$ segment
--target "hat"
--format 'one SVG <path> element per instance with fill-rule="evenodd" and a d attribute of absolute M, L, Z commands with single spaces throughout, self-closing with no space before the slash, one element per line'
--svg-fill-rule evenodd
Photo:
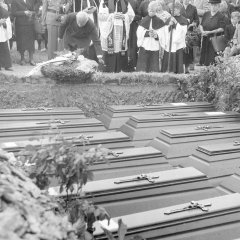
<path fill-rule="evenodd" d="M 209 0 L 208 2 L 211 4 L 217 4 L 221 3 L 221 0 Z"/>

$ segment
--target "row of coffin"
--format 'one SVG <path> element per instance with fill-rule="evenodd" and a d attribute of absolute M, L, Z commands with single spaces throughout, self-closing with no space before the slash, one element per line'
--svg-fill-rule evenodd
<path fill-rule="evenodd" d="M 101 144 L 105 147 L 113 149 L 116 154 L 109 156 L 110 165 L 103 162 L 93 166 L 95 180 L 84 186 L 84 197 L 104 206 L 113 218 L 108 228 L 115 233 L 118 227 L 117 220 L 121 217 L 128 227 L 128 237 L 138 234 L 146 238 L 157 239 L 233 239 L 240 236 L 240 207 L 239 162 L 240 145 L 238 139 L 240 135 L 239 114 L 216 112 L 209 103 L 177 103 L 149 106 L 123 106 L 111 107 L 101 116 L 102 122 L 95 119 L 87 119 L 78 109 L 25 109 L 19 121 L 18 116 L 22 109 L 12 111 L 6 125 L 3 119 L 0 126 L 3 130 L 0 140 L 2 149 L 16 153 L 29 143 L 28 137 L 43 131 L 48 135 L 49 115 L 53 116 L 51 122 L 56 123 L 59 128 L 70 138 L 84 132 L 90 141 L 89 147 Z M 113 130 L 106 131 L 106 114 L 116 122 L 118 117 L 122 125 Z M 106 222 L 98 222 L 94 233 L 97 239 L 105 239 L 101 226 Z M 59 195 L 58 187 L 49 189 L 49 193 L 53 195 Z M 114 117 L 114 113 L 109 114 L 114 108 L 119 116 Z M 40 145 L 39 141 L 31 141 L 32 145 Z M 47 144 L 49 140 L 43 139 L 40 144 Z M 24 121 L 24 116 L 29 116 L 29 122 Z M 123 123 L 122 115 L 125 119 Z"/>

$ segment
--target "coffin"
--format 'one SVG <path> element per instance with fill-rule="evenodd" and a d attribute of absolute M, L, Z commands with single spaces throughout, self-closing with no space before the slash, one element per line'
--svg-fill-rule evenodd
<path fill-rule="evenodd" d="M 150 140 L 158 136 L 160 129 L 173 126 L 184 126 L 193 125 L 200 124 L 198 125 L 209 124 L 213 124 L 225 122 L 229 122 L 232 123 L 240 121 L 240 113 L 230 112 L 191 112 L 189 113 L 169 113 L 153 115 L 134 115 L 119 129 L 124 133 L 134 140 Z"/>
<path fill-rule="evenodd" d="M 86 118 L 83 112 L 83 111 L 76 107 L 59 107 L 55 108 L 51 107 L 40 107 L 38 108 L 33 108 L 11 109 L 1 109 L 0 112 L 0 123 L 2 122 L 17 121 L 37 121 L 41 120 L 60 119 L 64 120 L 69 119 L 77 119 Z"/>
<path fill-rule="evenodd" d="M 240 169 L 238 168 L 236 168 L 234 174 L 230 176 L 225 180 L 221 183 L 219 189 L 220 189 L 228 193 L 240 193 Z"/>
<path fill-rule="evenodd" d="M 170 103 L 151 105 L 117 105 L 109 106 L 103 114 L 102 114 L 100 119 L 101 119 L 107 129 L 117 129 L 121 127 L 129 118 L 129 117 L 133 115 L 152 114 L 167 113 L 172 112 L 176 113 L 183 112 L 194 112 L 213 111 L 215 110 L 213 105 L 209 103 L 203 102 L 190 102 L 186 103 Z"/>
<path fill-rule="evenodd" d="M 89 140 L 88 144 L 84 146 L 83 145 L 82 141 L 78 140 L 77 137 L 81 134 L 75 134 L 69 135 L 64 139 L 71 141 L 73 137 L 74 138 L 73 143 L 79 147 L 83 146 L 82 147 L 87 150 L 90 148 L 95 147 L 99 145 L 101 145 L 106 148 L 112 149 L 113 148 L 122 148 L 133 147 L 133 146 L 132 142 L 128 136 L 121 132 L 102 132 L 100 133 L 95 133 L 87 134 L 89 133 L 84 134 L 84 137 Z M 24 149 L 27 145 L 31 145 L 37 147 L 44 145 L 54 144 L 58 144 L 60 142 L 59 141 L 47 138 L 42 138 L 44 139 L 29 141 L 30 140 L 21 141 L 9 142 L 5 142 L 0 144 L 0 148 L 6 151 L 13 152 L 17 153 L 18 152 Z"/>
<path fill-rule="evenodd" d="M 90 170 L 94 171 L 94 180 L 98 180 L 110 178 L 120 177 L 127 176 L 135 174 L 150 173 L 148 172 L 167 170 L 173 168 L 168 162 L 160 151 L 152 147 L 141 147 L 139 148 L 117 149 L 114 150 L 116 156 L 108 156 L 108 162 L 98 162 L 91 166 L 90 165 Z"/>
<path fill-rule="evenodd" d="M 233 174 L 240 166 L 240 143 L 236 143 L 233 141 L 229 142 L 214 144 L 210 144 L 206 145 L 198 146 L 195 152 L 189 157 L 182 160 L 181 166 L 185 167 L 189 166 L 193 166 L 199 170 L 204 173 L 210 178 L 220 178 L 228 176 Z"/>
<path fill-rule="evenodd" d="M 208 181 L 207 176 L 194 168 L 189 167 L 149 173 L 147 176 L 150 177 L 149 181 L 145 179 L 139 180 L 135 180 L 141 175 L 134 175 L 126 177 L 101 180 L 89 182 L 83 187 L 84 197 L 89 200 L 93 200 L 95 204 L 104 206 L 109 214 L 112 216 L 117 216 L 164 207 L 188 201 L 189 198 L 195 200 L 218 196 L 225 194 L 211 186 Z M 59 195 L 59 187 L 49 189 L 49 194 L 56 196 L 66 197 L 67 193 L 63 192 Z M 75 198 L 77 191 L 75 191 L 70 195 Z"/>
<path fill-rule="evenodd" d="M 147 211 L 117 217 L 112 219 L 109 226 L 107 226 L 106 221 L 96 222 L 94 236 L 95 234 L 96 239 L 106 239 L 101 226 L 104 225 L 115 234 L 118 228 L 118 219 L 121 219 L 128 226 L 127 239 L 129 239 L 135 235 L 139 235 L 146 239 L 158 239 L 171 240 L 176 239 L 180 240 L 192 239 L 196 240 L 205 239 L 215 239 L 220 240 L 233 239 L 239 236 L 240 232 L 240 194 L 239 193 L 211 198 L 198 201 L 199 204 L 206 205 L 212 205 L 207 207 L 205 212 L 200 209 L 194 209 L 187 211 L 179 212 L 169 215 L 165 214 L 173 210 L 180 209 L 189 206 L 189 201 L 183 204 Z"/>
<path fill-rule="evenodd" d="M 27 139 L 26 137 L 32 136 L 51 135 L 54 133 L 59 132 L 67 134 L 79 133 L 92 132 L 98 132 L 106 130 L 103 124 L 99 120 L 90 118 L 89 119 L 85 118 L 86 119 L 63 120 L 57 121 L 59 120 L 41 121 L 34 122 L 12 123 L 6 123 L 0 124 L 0 141 L 2 142 L 8 139 L 12 140 L 23 139 Z"/>
<path fill-rule="evenodd" d="M 209 126 L 209 129 L 202 129 L 202 126 L 200 125 L 181 127 L 176 127 L 166 128 L 162 129 L 158 137 L 151 141 L 148 145 L 160 150 L 167 158 L 174 165 L 180 165 L 180 160 L 193 154 L 194 150 L 200 145 L 212 144 L 215 143 L 232 142 L 236 140 L 236 138 L 240 136 L 240 124 L 220 123 L 222 124 L 202 125 L 205 126 Z"/>

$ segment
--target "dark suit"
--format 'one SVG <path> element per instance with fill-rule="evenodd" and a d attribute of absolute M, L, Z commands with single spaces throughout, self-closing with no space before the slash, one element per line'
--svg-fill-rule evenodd
<path fill-rule="evenodd" d="M 81 27 L 78 26 L 76 19 L 76 13 L 69 13 L 66 18 L 64 22 L 61 24 L 59 32 L 59 38 L 63 40 L 64 33 L 66 34 L 65 37 L 66 45 L 73 51 L 77 49 L 77 48 L 81 48 L 88 49 L 90 45 L 91 41 L 92 41 L 95 50 L 97 55 L 102 55 L 102 51 L 101 44 L 96 27 L 91 19 L 89 19 L 85 26 Z M 89 58 L 96 60 L 96 55 L 95 57 L 89 56 Z"/>
<path fill-rule="evenodd" d="M 17 48 L 19 52 L 23 52 L 26 50 L 30 51 L 34 51 L 34 43 L 35 37 L 33 21 L 33 17 L 29 17 L 25 15 L 24 11 L 30 11 L 34 13 L 35 0 L 26 0 L 26 4 L 23 0 L 13 0 L 11 7 L 11 11 L 14 18 L 15 16 L 15 24 L 16 36 Z"/>

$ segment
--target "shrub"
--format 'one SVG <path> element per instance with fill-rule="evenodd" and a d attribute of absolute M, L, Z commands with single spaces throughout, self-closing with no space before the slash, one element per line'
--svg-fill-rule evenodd
<path fill-rule="evenodd" d="M 48 78 L 50 78 L 54 80 L 58 83 L 66 82 L 69 83 L 87 83 L 92 82 L 91 78 L 93 73 L 91 72 L 85 72 L 78 69 L 76 69 L 76 64 L 72 63 L 66 63 L 63 65 L 57 65 L 51 64 L 43 66 L 41 70 L 43 75 Z"/>
<path fill-rule="evenodd" d="M 93 224 L 96 220 L 111 219 L 104 208 L 96 206 L 96 205 L 81 198 L 81 192 L 82 186 L 86 184 L 88 180 L 93 178 L 93 174 L 89 169 L 89 167 L 98 161 L 102 161 L 106 160 L 106 156 L 112 152 L 100 146 L 96 148 L 92 148 L 87 151 L 85 151 L 75 146 L 74 141 L 77 139 L 66 140 L 59 134 L 53 138 L 49 138 L 50 144 L 48 145 L 41 145 L 37 147 L 30 145 L 26 146 L 25 149 L 18 154 L 17 161 L 9 160 L 14 164 L 22 168 L 41 190 L 48 189 L 52 183 L 51 179 L 57 179 L 60 186 L 60 194 L 64 189 L 67 193 L 67 198 L 63 201 L 59 198 L 60 208 L 65 210 L 62 212 L 68 215 L 68 219 L 72 224 L 79 239 L 85 239 L 84 236 L 93 232 Z M 87 140 L 81 135 L 77 140 L 81 140 L 83 144 L 87 144 Z M 74 192 L 74 196 L 73 200 L 68 194 L 73 192 L 75 189 L 78 193 Z M 75 195 L 79 194 L 78 200 Z"/>
<path fill-rule="evenodd" d="M 203 69 L 200 73 L 194 76 L 191 76 L 187 79 L 178 81 L 180 89 L 181 89 L 187 101 L 205 101 L 212 102 L 216 107 L 218 109 L 222 111 L 240 111 L 240 83 L 239 79 L 240 75 L 240 56 L 230 58 L 219 58 L 216 64 Z"/>

